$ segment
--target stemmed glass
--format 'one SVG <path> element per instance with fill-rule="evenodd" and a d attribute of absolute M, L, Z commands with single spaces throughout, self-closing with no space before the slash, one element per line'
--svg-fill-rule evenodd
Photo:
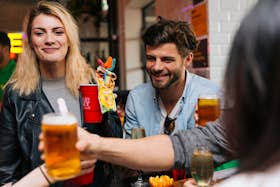
<path fill-rule="evenodd" d="M 146 136 L 145 131 L 145 129 L 143 128 L 132 128 L 131 131 L 131 139 L 137 139 L 142 138 Z M 148 186 L 148 183 L 143 180 L 142 175 L 142 171 L 137 171 L 138 173 L 138 177 L 136 182 L 132 183 L 132 186 L 135 187 L 144 187 Z"/>
<path fill-rule="evenodd" d="M 209 186 L 212 179 L 214 170 L 213 157 L 211 153 L 208 149 L 209 148 L 205 147 L 201 146 L 203 147 L 197 147 L 194 151 L 192 156 L 191 165 L 191 174 L 194 179 L 199 187 L 207 187 Z"/>

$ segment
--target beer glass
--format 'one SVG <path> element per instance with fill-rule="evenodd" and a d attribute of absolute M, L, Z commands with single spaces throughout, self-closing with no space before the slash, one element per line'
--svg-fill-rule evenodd
<path fill-rule="evenodd" d="M 198 112 L 197 110 L 198 116 L 198 124 L 202 126 L 205 126 L 207 121 L 208 122 L 211 121 L 215 121 L 220 115 L 220 100 L 218 96 L 213 94 L 214 95 L 207 94 L 203 94 L 205 95 L 200 95 L 198 99 Z"/>
<path fill-rule="evenodd" d="M 194 150 L 191 161 L 191 174 L 194 179 L 199 187 L 208 187 L 212 179 L 214 170 L 213 158 L 211 152 L 206 148 L 208 147 L 199 147 Z"/>
<path fill-rule="evenodd" d="M 42 131 L 44 135 L 45 153 L 45 161 L 47 169 L 48 174 L 53 178 L 57 180 L 62 180 L 70 178 L 74 176 L 79 173 L 81 169 L 80 158 L 80 152 L 76 149 L 75 145 L 77 141 L 77 120 L 73 114 L 68 113 L 64 114 L 52 113 L 48 113 L 43 116 L 42 123 Z"/>

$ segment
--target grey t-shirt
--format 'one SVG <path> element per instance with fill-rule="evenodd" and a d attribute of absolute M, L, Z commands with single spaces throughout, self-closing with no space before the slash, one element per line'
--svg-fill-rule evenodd
<path fill-rule="evenodd" d="M 80 126 L 81 126 L 81 115 L 80 108 L 79 99 L 73 96 L 69 90 L 69 89 L 66 88 L 65 79 L 63 78 L 59 78 L 61 79 L 49 80 L 43 79 L 42 82 L 42 87 L 45 94 L 49 101 L 55 112 L 59 112 L 57 101 L 58 98 L 62 98 L 64 99 L 66 104 L 69 111 L 69 112 L 73 113 L 76 117 Z"/>
<path fill-rule="evenodd" d="M 192 154 L 194 150 L 197 146 L 207 146 L 210 151 L 213 155 L 214 162 L 216 166 L 228 161 L 228 153 L 233 151 L 226 138 L 225 130 L 220 119 L 215 122 L 210 122 L 204 127 L 199 126 L 190 130 L 184 131 L 179 131 L 174 133 L 170 138 L 172 142 L 175 156 L 174 161 L 174 168 L 185 168 L 189 169 L 191 161 Z"/>

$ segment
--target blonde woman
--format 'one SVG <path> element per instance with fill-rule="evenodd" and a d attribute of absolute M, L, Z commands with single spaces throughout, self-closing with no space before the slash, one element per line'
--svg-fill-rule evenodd
<path fill-rule="evenodd" d="M 80 84 L 86 84 L 95 81 L 94 72 L 86 62 L 80 52 L 80 45 L 78 32 L 78 28 L 73 18 L 65 8 L 57 2 L 39 1 L 31 10 L 28 14 L 23 25 L 26 36 L 24 40 L 24 51 L 18 60 L 17 66 L 13 75 L 6 86 L 0 118 L 0 185 L 11 182 L 13 183 L 19 180 L 28 173 L 43 163 L 38 150 L 38 137 L 41 130 L 41 123 L 42 116 L 46 113 L 58 111 L 58 107 L 56 101 L 58 97 L 62 97 L 66 100 L 70 112 L 73 112 L 82 126 L 82 120 L 80 110 L 80 106 L 78 89 Z"/>

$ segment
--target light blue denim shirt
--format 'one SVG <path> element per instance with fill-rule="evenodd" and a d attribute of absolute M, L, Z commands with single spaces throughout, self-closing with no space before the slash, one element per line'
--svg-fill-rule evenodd
<path fill-rule="evenodd" d="M 130 136 L 130 130 L 135 127 L 144 127 L 146 132 L 146 136 L 156 135 L 161 133 L 161 126 L 165 118 L 162 113 L 160 109 L 160 105 L 159 100 L 157 97 L 156 91 L 150 83 L 145 83 L 131 90 L 128 96 L 125 110 L 126 112 L 126 121 L 124 127 L 127 133 L 126 137 L 129 138 Z M 187 76 L 184 91 L 178 103 L 180 108 L 177 114 L 175 124 L 175 129 L 173 133 L 179 130 L 186 130 L 191 129 L 195 126 L 194 116 L 195 108 L 199 95 L 204 93 L 215 94 L 219 94 L 220 90 L 219 86 L 209 80 L 191 73 L 187 72 Z"/>

